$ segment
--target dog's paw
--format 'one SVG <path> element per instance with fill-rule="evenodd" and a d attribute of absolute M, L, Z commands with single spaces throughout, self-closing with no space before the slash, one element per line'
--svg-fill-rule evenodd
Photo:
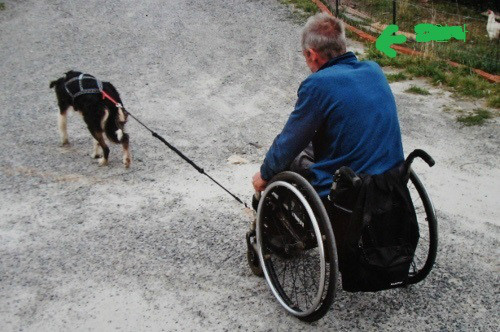
<path fill-rule="evenodd" d="M 62 147 L 66 147 L 70 146 L 70 144 L 68 140 L 66 139 L 67 140 L 63 140 L 60 145 Z"/>
<path fill-rule="evenodd" d="M 108 165 L 108 160 L 104 158 L 100 158 L 99 161 L 99 166 L 104 166 Z"/>
<path fill-rule="evenodd" d="M 101 154 L 95 153 L 94 152 L 90 154 L 91 158 L 95 159 L 99 159 L 103 157 Z"/>
<path fill-rule="evenodd" d="M 131 164 L 131 158 L 129 157 L 124 157 L 123 159 L 123 163 L 125 167 L 125 168 L 129 168 Z"/>
<path fill-rule="evenodd" d="M 131 155 L 128 149 L 125 149 L 124 151 L 122 160 L 125 167 L 125 168 L 129 168 L 131 163 Z"/>

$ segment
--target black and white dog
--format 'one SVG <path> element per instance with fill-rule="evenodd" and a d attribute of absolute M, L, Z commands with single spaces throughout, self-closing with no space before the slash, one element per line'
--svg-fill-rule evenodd
<path fill-rule="evenodd" d="M 81 114 L 88 128 L 94 139 L 94 147 L 91 156 L 94 158 L 99 158 L 99 166 L 107 165 L 109 153 L 109 149 L 105 141 L 105 136 L 112 142 L 123 145 L 123 162 L 126 168 L 130 167 L 131 157 L 129 150 L 129 135 L 124 132 L 124 126 L 127 120 L 127 113 L 123 106 L 122 102 L 118 93 L 114 86 L 108 82 L 102 82 L 90 75 L 75 71 L 69 71 L 64 76 L 50 83 L 50 88 L 54 88 L 57 96 L 60 112 L 59 117 L 59 128 L 63 147 L 69 144 L 67 130 L 67 111 L 71 106 L 77 112 Z"/>

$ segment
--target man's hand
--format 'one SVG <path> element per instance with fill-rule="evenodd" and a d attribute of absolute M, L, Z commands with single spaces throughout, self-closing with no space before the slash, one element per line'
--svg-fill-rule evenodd
<path fill-rule="evenodd" d="M 264 191 L 266 187 L 268 182 L 263 179 L 262 180 L 261 174 L 262 173 L 258 172 L 253 176 L 252 181 L 252 183 L 255 190 L 256 191 L 260 192 Z"/>

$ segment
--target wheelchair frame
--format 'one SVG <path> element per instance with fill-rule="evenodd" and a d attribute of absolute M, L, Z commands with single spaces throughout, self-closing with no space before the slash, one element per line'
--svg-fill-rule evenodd
<path fill-rule="evenodd" d="M 297 173 L 289 172 L 282 172 L 272 179 L 263 193 L 259 201 L 256 220 L 247 236 L 248 253 L 247 253 L 248 261 L 253 273 L 260 276 L 264 276 L 273 294 L 281 305 L 291 314 L 302 320 L 310 322 L 320 319 L 327 313 L 334 300 L 338 287 L 338 276 L 339 276 L 336 244 L 330 220 L 323 203 L 310 183 Z M 265 245 L 267 232 L 271 232 L 269 225 L 273 223 L 267 220 L 265 211 L 270 205 L 280 213 L 287 213 L 291 219 L 296 212 L 292 212 L 292 206 L 297 206 L 297 202 L 301 203 L 312 227 L 317 246 L 314 250 L 317 250 L 320 262 L 319 267 L 319 278 L 313 301 L 305 299 L 306 304 L 300 303 L 294 303 L 293 294 L 289 295 L 285 289 L 285 276 L 277 275 L 274 265 L 281 259 L 285 261 L 285 271 L 287 267 L 286 261 L 295 259 L 293 253 L 294 248 L 290 249 L 292 255 L 282 257 L 267 248 L 269 244 Z M 426 253 L 425 261 L 422 266 L 416 266 L 415 259 L 409 272 L 408 284 L 415 284 L 424 279 L 430 272 L 436 259 L 437 249 L 437 221 L 433 205 L 422 183 L 413 170 L 409 169 L 409 180 L 415 188 L 424 208 L 425 218 L 428 228 L 427 234 L 429 241 Z M 295 196 L 295 201 L 290 200 L 287 208 L 284 202 L 273 202 L 273 194 L 278 190 L 287 191 Z M 287 231 L 297 232 L 301 230 L 301 225 L 288 225 Z M 307 251 L 294 250 L 298 255 Z M 295 302 L 299 302 L 297 294 L 295 294 Z M 412 201 L 416 203 L 416 197 L 412 197 Z M 294 279 L 293 288 L 297 287 Z M 285 207 L 275 207 L 281 204 Z M 301 238 L 297 235 L 295 241 Z M 284 278 L 281 283 L 279 278 Z"/>

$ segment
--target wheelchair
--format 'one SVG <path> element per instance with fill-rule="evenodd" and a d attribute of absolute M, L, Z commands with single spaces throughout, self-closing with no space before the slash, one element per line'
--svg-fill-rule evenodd
<path fill-rule="evenodd" d="M 304 321 L 313 322 L 323 317 L 328 311 L 334 300 L 339 287 L 338 282 L 340 274 L 337 247 L 330 218 L 323 202 L 309 182 L 297 173 L 286 171 L 274 176 L 258 200 L 254 196 L 254 205 L 258 204 L 256 218 L 246 236 L 248 265 L 254 274 L 265 278 L 273 294 L 280 304 L 291 314 Z M 408 186 L 416 213 L 420 236 L 412 263 L 408 275 L 408 284 L 414 284 L 423 280 L 430 272 L 436 259 L 438 235 L 436 215 L 430 198 L 424 186 L 410 166 Z M 429 155 L 429 159 L 423 159 L 431 166 L 435 163 Z"/>

